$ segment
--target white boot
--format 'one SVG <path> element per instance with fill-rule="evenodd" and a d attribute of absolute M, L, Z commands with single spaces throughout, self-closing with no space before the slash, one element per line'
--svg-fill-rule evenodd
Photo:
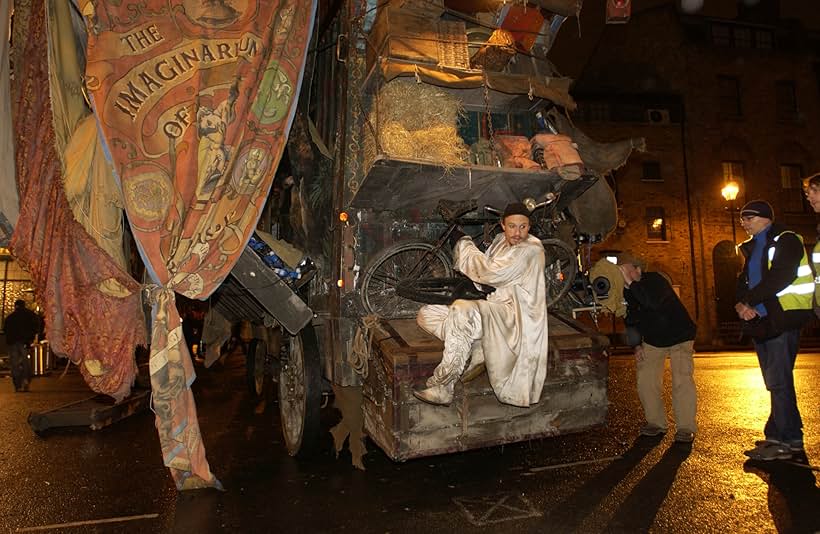
<path fill-rule="evenodd" d="M 432 385 L 420 390 L 414 390 L 413 395 L 418 399 L 427 403 L 437 405 L 448 405 L 452 402 L 454 394 L 454 382 L 443 385 Z"/>

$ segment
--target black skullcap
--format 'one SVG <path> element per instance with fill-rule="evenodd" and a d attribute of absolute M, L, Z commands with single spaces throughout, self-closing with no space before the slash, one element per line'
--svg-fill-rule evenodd
<path fill-rule="evenodd" d="M 753 200 L 744 205 L 740 212 L 740 216 L 758 216 L 772 220 L 774 219 L 773 210 L 770 204 L 763 200 Z"/>
<path fill-rule="evenodd" d="M 526 206 L 526 205 L 520 202 L 514 202 L 508 204 L 505 209 L 502 215 L 502 220 L 512 215 L 522 215 L 528 217 L 530 216 L 531 212 Z"/>

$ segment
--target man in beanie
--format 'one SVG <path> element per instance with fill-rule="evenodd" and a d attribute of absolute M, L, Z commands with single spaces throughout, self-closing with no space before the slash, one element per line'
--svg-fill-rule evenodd
<path fill-rule="evenodd" d="M 740 210 L 741 226 L 751 237 L 738 246 L 746 259 L 738 284 L 736 311 L 742 322 L 742 331 L 753 339 L 765 385 L 770 394 L 771 404 L 770 414 L 764 428 L 765 439 L 757 441 L 754 448 L 743 453 L 756 460 L 790 459 L 796 453 L 803 451 L 802 421 L 797 405 L 793 374 L 799 343 L 800 329 L 811 316 L 814 287 L 813 275 L 801 236 L 775 222 L 772 207 L 764 200 L 752 200 Z"/>
<path fill-rule="evenodd" d="M 545 377 L 548 351 L 547 336 L 547 311 L 544 269 L 545 253 L 540 240 L 529 234 L 530 225 L 529 210 L 522 203 L 510 203 L 501 217 L 503 233 L 496 236 L 486 252 L 482 253 L 469 238 L 458 237 L 454 245 L 454 264 L 456 269 L 477 283 L 496 288 L 485 300 L 457 300 L 450 305 L 427 305 L 420 309 L 416 320 L 421 328 L 444 341 L 443 357 L 424 389 L 413 391 L 416 398 L 432 404 L 448 405 L 453 401 L 455 384 L 464 371 L 469 359 L 471 369 L 484 362 L 491 385 L 500 402 L 527 407 L 539 401 Z"/>
<path fill-rule="evenodd" d="M 624 320 L 629 332 L 638 332 L 627 342 L 634 346 L 638 395 L 647 421 L 640 431 L 643 436 L 657 436 L 667 432 L 667 419 L 663 396 L 663 379 L 665 359 L 668 353 L 670 358 L 672 379 L 672 402 L 676 424 L 675 442 L 692 443 L 696 430 L 696 389 L 693 376 L 693 346 L 696 330 L 696 326 L 672 287 L 665 277 L 656 272 L 645 272 L 645 263 L 629 253 L 621 253 L 616 259 L 624 279 L 623 294 L 627 304 L 627 314 Z"/>

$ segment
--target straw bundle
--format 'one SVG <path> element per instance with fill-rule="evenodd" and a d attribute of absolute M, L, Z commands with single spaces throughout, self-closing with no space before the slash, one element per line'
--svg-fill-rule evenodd
<path fill-rule="evenodd" d="M 419 83 L 412 80 L 394 80 L 383 87 L 377 98 L 378 109 L 370 113 L 369 120 L 379 137 L 379 145 L 383 153 L 395 158 L 424 160 L 431 161 L 446 167 L 464 164 L 468 160 L 469 150 L 457 132 L 457 123 L 464 110 L 460 99 L 435 86 Z M 368 126 L 366 130 L 365 149 L 365 159 L 368 164 L 372 163 L 378 153 L 372 130 Z"/>

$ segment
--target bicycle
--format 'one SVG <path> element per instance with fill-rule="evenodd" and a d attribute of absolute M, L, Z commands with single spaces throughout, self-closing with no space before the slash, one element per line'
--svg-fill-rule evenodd
<path fill-rule="evenodd" d="M 485 217 L 463 217 L 468 213 L 477 210 L 475 201 L 457 204 L 442 200 L 439 204 L 439 211 L 448 225 L 435 243 L 419 240 L 412 240 L 398 243 L 384 249 L 372 259 L 364 270 L 360 287 L 361 302 L 366 313 L 385 318 L 400 318 L 413 317 L 423 304 L 450 303 L 459 294 L 469 290 L 469 284 L 464 284 L 464 278 L 454 278 L 453 263 L 447 243 L 450 235 L 458 226 L 471 227 L 482 226 L 480 234 L 470 236 L 475 241 L 480 238 L 487 246 L 500 229 L 499 218 L 501 211 L 489 205 L 483 207 Z M 559 195 L 549 193 L 545 202 L 533 203 L 532 214 L 543 208 L 540 217 L 535 217 L 535 223 L 531 227 L 531 233 L 540 239 L 545 249 L 546 260 L 545 271 L 548 309 L 567 294 L 578 271 L 578 262 L 575 250 L 562 240 L 552 237 L 550 225 L 554 214 L 549 213 L 549 207 L 553 206 Z M 479 294 L 473 294 L 471 298 L 480 298 Z M 402 284 L 401 294 L 397 291 Z"/>

